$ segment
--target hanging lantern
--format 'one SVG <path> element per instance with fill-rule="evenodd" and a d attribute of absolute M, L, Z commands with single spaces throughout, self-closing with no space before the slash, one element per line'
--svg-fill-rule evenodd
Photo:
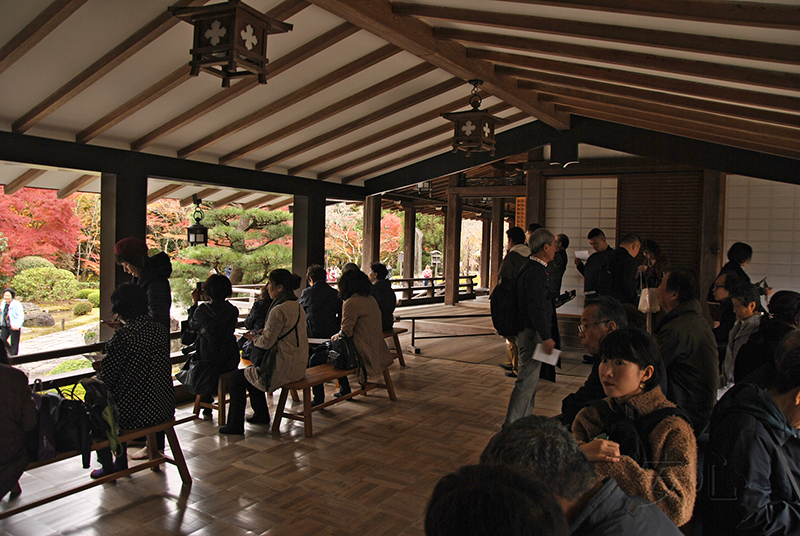
<path fill-rule="evenodd" d="M 200 7 L 169 7 L 170 12 L 175 16 L 194 25 L 194 35 L 193 48 L 189 51 L 192 56 L 190 75 L 197 76 L 201 69 L 222 79 L 222 87 L 230 87 L 230 79 L 257 75 L 259 83 L 266 84 L 267 64 L 267 35 L 277 33 L 284 33 L 292 30 L 293 25 L 275 20 L 236 0 L 230 0 L 229 2 Z"/>
<path fill-rule="evenodd" d="M 468 82 L 473 85 L 472 93 L 469 99 L 469 103 L 473 109 L 469 111 L 441 114 L 444 118 L 454 122 L 453 152 L 460 150 L 465 151 L 467 157 L 473 152 L 489 151 L 492 157 L 495 153 L 495 126 L 508 123 L 504 119 L 493 116 L 487 110 L 479 110 L 483 100 L 478 93 L 478 86 L 484 84 L 482 80 L 475 79 Z"/>
<path fill-rule="evenodd" d="M 204 214 L 200 207 L 201 200 L 198 199 L 196 195 L 193 195 L 193 201 L 196 207 L 192 217 L 196 222 L 187 228 L 188 234 L 188 242 L 190 246 L 197 246 L 201 245 L 206 246 L 208 239 L 208 228 L 201 224 Z"/>

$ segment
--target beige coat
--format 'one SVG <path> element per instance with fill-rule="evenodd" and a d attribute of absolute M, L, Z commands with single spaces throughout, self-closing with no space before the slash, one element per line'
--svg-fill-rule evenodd
<path fill-rule="evenodd" d="M 344 302 L 342 311 L 341 332 L 352 338 L 358 352 L 364 359 L 368 377 L 373 378 L 382 375 L 382 372 L 392 364 L 393 359 L 382 335 L 381 312 L 375 299 L 371 296 L 364 296 L 355 294 Z"/>
<path fill-rule="evenodd" d="M 283 303 L 271 309 L 262 332 L 254 341 L 255 346 L 266 349 L 271 348 L 280 336 L 288 333 L 284 338 L 277 342 L 278 346 L 276 366 L 272 375 L 268 391 L 271 393 L 282 386 L 303 379 L 307 368 L 309 348 L 307 334 L 305 313 L 297 300 L 291 300 Z M 296 324 L 296 333 L 289 333 Z M 300 317 L 298 322 L 298 313 Z"/>

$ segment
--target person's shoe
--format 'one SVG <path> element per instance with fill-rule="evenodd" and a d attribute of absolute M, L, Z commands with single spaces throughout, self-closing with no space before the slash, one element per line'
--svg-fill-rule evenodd
<path fill-rule="evenodd" d="M 313 399 L 311 403 L 311 406 L 312 408 L 322 404 L 323 402 L 324 404 L 324 399 L 319 400 L 315 399 Z"/>
<path fill-rule="evenodd" d="M 141 460 L 148 459 L 148 450 L 147 446 L 146 446 L 141 449 L 137 451 L 130 455 L 131 460 Z"/>
<path fill-rule="evenodd" d="M 511 371 L 505 373 L 506 376 L 512 378 L 517 378 L 517 374 L 515 372 Z"/>
<path fill-rule="evenodd" d="M 113 473 L 114 471 L 112 470 L 106 471 L 106 469 L 102 468 L 94 470 L 90 473 L 90 478 L 96 480 Z"/>
<path fill-rule="evenodd" d="M 22 492 L 21 487 L 18 481 L 14 486 L 14 487 L 10 492 L 9 499 L 14 499 L 20 496 Z"/>
<path fill-rule="evenodd" d="M 251 424 L 270 425 L 270 416 L 262 416 L 255 414 L 246 418 L 246 422 Z"/>
<path fill-rule="evenodd" d="M 239 428 L 235 428 L 229 425 L 219 428 L 218 432 L 222 434 L 231 435 L 244 435 L 244 430 Z"/>
<path fill-rule="evenodd" d="M 508 371 L 513 371 L 513 364 L 507 363 L 505 364 L 501 364 L 500 367 Z"/>
<path fill-rule="evenodd" d="M 213 413 L 212 409 L 208 408 L 204 408 L 202 412 L 203 419 L 206 420 L 211 420 L 213 417 Z"/>
<path fill-rule="evenodd" d="M 340 391 L 334 394 L 334 397 L 339 398 L 343 396 L 347 395 L 351 393 L 351 389 L 347 389 L 346 391 Z"/>

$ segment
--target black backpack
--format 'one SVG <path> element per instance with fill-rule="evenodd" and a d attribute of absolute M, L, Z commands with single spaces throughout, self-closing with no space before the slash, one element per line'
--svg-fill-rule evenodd
<path fill-rule="evenodd" d="M 632 419 L 614 411 L 605 400 L 597 400 L 588 405 L 596 409 L 605 425 L 603 431 L 609 440 L 616 442 L 620 445 L 620 453 L 629 457 L 643 468 L 648 461 L 654 461 L 648 438 L 653 429 L 664 419 L 671 416 L 677 416 L 683 418 L 692 426 L 686 413 L 676 407 L 662 408 L 644 416 Z"/>
<path fill-rule="evenodd" d="M 518 313 L 518 293 L 517 282 L 522 276 L 531 261 L 527 261 L 522 267 L 515 278 L 503 278 L 495 288 L 490 296 L 490 309 L 493 325 L 498 334 L 507 338 L 516 336 L 521 331 L 525 328 L 524 317 Z"/>

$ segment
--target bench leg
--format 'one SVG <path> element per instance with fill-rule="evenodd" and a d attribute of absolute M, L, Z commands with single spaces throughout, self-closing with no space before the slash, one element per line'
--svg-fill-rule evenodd
<path fill-rule="evenodd" d="M 217 404 L 218 408 L 218 422 L 220 426 L 224 426 L 226 423 L 226 407 L 227 391 L 228 375 L 220 375 L 218 382 L 218 400 Z"/>
<path fill-rule="evenodd" d="M 396 401 L 397 399 L 390 374 L 388 368 L 383 370 L 383 375 L 384 379 L 386 388 L 387 389 L 390 400 Z"/>
<path fill-rule="evenodd" d="M 195 399 L 193 410 L 194 415 L 199 418 L 199 416 L 201 408 L 200 403 L 201 405 L 202 396 L 198 395 L 197 395 Z"/>
<path fill-rule="evenodd" d="M 161 456 L 157 449 L 157 443 L 156 434 L 152 433 L 147 435 L 146 440 L 149 461 L 152 461 Z M 150 468 L 153 472 L 160 471 L 160 465 L 155 465 Z"/>
<path fill-rule="evenodd" d="M 175 431 L 174 427 L 170 427 L 165 430 L 167 440 L 171 448 L 172 457 L 178 469 L 183 484 L 188 486 L 192 484 L 192 480 Z"/>
<path fill-rule="evenodd" d="M 299 401 L 299 397 L 297 391 L 293 389 L 290 390 L 290 391 L 293 402 L 297 402 Z"/>
<path fill-rule="evenodd" d="M 272 429 L 273 432 L 279 432 L 280 423 L 283 417 L 285 405 L 288 397 L 288 389 L 282 388 L 278 403 L 273 420 Z"/>
<path fill-rule="evenodd" d="M 312 429 L 312 411 L 311 404 L 312 396 L 310 387 L 308 387 L 303 389 L 303 403 L 304 425 L 304 431 L 305 437 L 312 437 L 313 432 Z"/>
<path fill-rule="evenodd" d="M 395 347 L 395 350 L 398 356 L 398 360 L 401 366 L 404 367 L 406 366 L 403 353 L 402 348 L 399 341 L 399 336 L 395 333 L 392 338 L 393 338 L 393 343 Z"/>

